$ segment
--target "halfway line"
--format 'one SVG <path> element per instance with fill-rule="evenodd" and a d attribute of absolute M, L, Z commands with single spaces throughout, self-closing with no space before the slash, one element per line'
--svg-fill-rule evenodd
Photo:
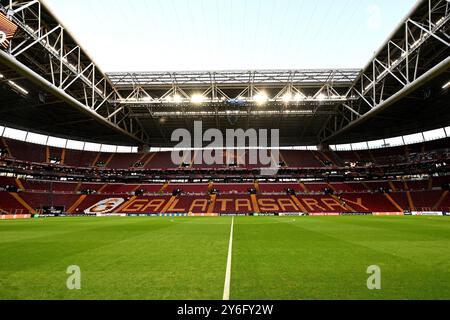
<path fill-rule="evenodd" d="M 230 290 L 231 276 L 232 256 L 233 241 L 234 221 L 234 216 L 232 219 L 230 235 L 227 264 L 226 271 L 225 282 L 224 289 L 223 300 L 226 301 L 230 300 Z"/>

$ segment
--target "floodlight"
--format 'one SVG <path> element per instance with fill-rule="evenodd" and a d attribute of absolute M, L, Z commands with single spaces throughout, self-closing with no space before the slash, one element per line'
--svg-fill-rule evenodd
<path fill-rule="evenodd" d="M 284 98 L 282 98 L 285 103 L 290 103 L 288 102 L 292 101 L 292 94 L 288 93 L 287 93 L 282 97 Z"/>
<path fill-rule="evenodd" d="M 29 92 L 13 81 L 9 80 L 11 81 L 8 81 L 9 85 L 21 92 L 22 94 L 27 95 L 29 94 Z"/>
<path fill-rule="evenodd" d="M 196 94 L 191 97 L 191 102 L 195 104 L 200 104 L 204 102 L 205 101 L 205 97 L 204 96 L 199 94 Z"/>
<path fill-rule="evenodd" d="M 256 94 L 253 99 L 258 105 L 261 105 L 267 102 L 268 100 L 268 96 L 264 93 L 261 92 L 261 93 Z"/>
<path fill-rule="evenodd" d="M 294 98 L 295 101 L 298 102 L 304 100 L 304 96 L 302 94 L 298 93 L 297 93 Z"/>
<path fill-rule="evenodd" d="M 181 103 L 182 101 L 182 97 L 180 95 L 176 94 L 173 96 L 173 101 L 176 103 Z"/>
<path fill-rule="evenodd" d="M 450 81 L 444 85 L 443 88 L 444 89 L 446 89 L 450 87 Z"/>
<path fill-rule="evenodd" d="M 326 99 L 326 95 L 322 93 L 321 93 L 317 96 L 317 100 L 322 101 Z"/>
<path fill-rule="evenodd" d="M 445 17 L 441 17 L 436 23 L 436 25 L 440 25 L 445 21 Z"/>

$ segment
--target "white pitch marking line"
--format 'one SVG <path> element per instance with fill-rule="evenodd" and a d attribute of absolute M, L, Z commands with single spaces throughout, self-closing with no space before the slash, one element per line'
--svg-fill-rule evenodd
<path fill-rule="evenodd" d="M 230 235 L 227 264 L 226 271 L 225 282 L 224 289 L 223 300 L 226 301 L 230 300 L 230 292 L 231 276 L 232 256 L 233 241 L 234 221 L 234 216 L 232 219 Z"/>

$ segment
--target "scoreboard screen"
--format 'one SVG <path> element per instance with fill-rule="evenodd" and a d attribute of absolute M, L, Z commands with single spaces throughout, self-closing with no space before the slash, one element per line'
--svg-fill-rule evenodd
<path fill-rule="evenodd" d="M 4 14 L 0 12 L 0 48 L 2 49 L 6 49 L 9 47 L 10 41 L 13 37 L 18 29 L 17 25 L 10 21 Z"/>

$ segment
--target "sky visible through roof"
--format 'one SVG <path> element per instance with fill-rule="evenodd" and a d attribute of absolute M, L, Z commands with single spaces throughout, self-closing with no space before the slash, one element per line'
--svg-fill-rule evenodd
<path fill-rule="evenodd" d="M 47 4 L 61 21 L 77 39 L 104 72 L 123 71 L 158 71 L 271 69 L 340 68 L 362 68 L 414 5 L 417 0 L 199 0 L 45 0 Z"/>

